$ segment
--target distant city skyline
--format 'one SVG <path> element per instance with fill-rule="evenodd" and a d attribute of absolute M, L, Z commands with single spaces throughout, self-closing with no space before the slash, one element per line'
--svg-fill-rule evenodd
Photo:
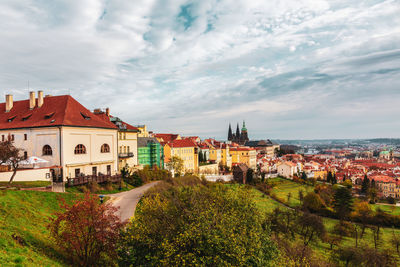
<path fill-rule="evenodd" d="M 28 91 L 43 90 L 46 95 L 70 94 L 86 107 L 92 109 L 109 107 L 112 114 L 131 124 L 146 124 L 151 131 L 208 137 L 226 141 L 229 122 L 233 129 L 245 119 L 249 139 L 338 139 L 392 137 L 400 137 L 400 2 L 395 0 L 353 1 L 294 0 L 274 1 L 221 0 L 189 1 L 178 0 L 108 1 L 93 0 L 69 1 L 17 1 L 7 0 L 0 3 L 2 22 L 0 26 L 0 91 L 3 103 L 5 94 L 13 94 L 16 101 L 28 98 Z"/>

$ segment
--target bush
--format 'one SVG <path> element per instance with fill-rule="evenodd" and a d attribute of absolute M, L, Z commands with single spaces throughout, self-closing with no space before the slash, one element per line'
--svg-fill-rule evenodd
<path fill-rule="evenodd" d="M 390 197 L 387 197 L 387 200 L 389 204 L 395 204 L 396 202 L 396 201 L 392 196 L 388 196 Z"/>
<path fill-rule="evenodd" d="M 62 201 L 61 209 L 64 211 L 55 213 L 55 218 L 51 219 L 49 227 L 51 234 L 59 248 L 71 259 L 75 265 L 83 266 L 112 265 L 116 257 L 116 245 L 119 238 L 119 233 L 124 225 L 114 213 L 118 210 L 109 203 L 100 204 L 98 197 L 87 193 L 84 198 L 76 201 L 70 205 Z"/>
<path fill-rule="evenodd" d="M 86 186 L 87 190 L 92 193 L 95 193 L 100 190 L 100 188 L 97 182 L 95 181 L 89 181 L 87 185 Z"/>
<path fill-rule="evenodd" d="M 139 176 L 137 172 L 134 172 L 134 173 L 125 178 L 125 182 L 135 187 L 141 186 L 143 183 L 143 181 Z"/>
<path fill-rule="evenodd" d="M 324 209 L 325 205 L 323 201 L 320 197 L 319 195 L 314 192 L 310 192 L 304 197 L 303 202 L 303 208 L 308 210 L 311 212 L 319 212 L 323 207 Z"/>
<path fill-rule="evenodd" d="M 343 236 L 350 237 L 353 235 L 354 231 L 354 226 L 349 222 L 344 221 L 340 221 L 334 226 L 333 233 L 342 237 Z"/>
<path fill-rule="evenodd" d="M 262 224 L 262 217 L 245 187 L 233 190 L 218 184 L 204 185 L 200 184 L 195 186 L 172 186 L 163 191 L 145 195 L 132 223 L 123 235 L 123 240 L 119 249 L 119 264 L 123 266 L 182 266 L 186 265 L 199 266 L 265 266 L 272 258 L 276 250 L 273 244 L 269 239 L 269 231 Z"/>

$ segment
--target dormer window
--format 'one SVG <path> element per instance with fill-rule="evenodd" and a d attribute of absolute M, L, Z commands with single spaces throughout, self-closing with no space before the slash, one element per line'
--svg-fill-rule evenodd
<path fill-rule="evenodd" d="M 52 117 L 54 117 L 52 116 L 56 113 L 54 112 L 50 113 L 49 113 L 45 115 L 45 119 L 50 119 Z"/>
<path fill-rule="evenodd" d="M 82 117 L 86 120 L 90 120 L 92 118 L 90 116 L 82 112 L 81 113 Z"/>
<path fill-rule="evenodd" d="M 12 122 L 16 117 L 17 116 L 13 116 L 7 119 L 8 122 Z"/>
<path fill-rule="evenodd" d="M 32 114 L 33 113 L 29 114 L 23 117 L 22 120 L 23 121 L 25 121 L 29 119 L 32 115 Z"/>

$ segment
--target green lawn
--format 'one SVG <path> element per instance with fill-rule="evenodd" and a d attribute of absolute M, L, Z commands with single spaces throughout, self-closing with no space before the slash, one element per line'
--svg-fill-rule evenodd
<path fill-rule="evenodd" d="M 372 210 L 376 211 L 379 208 L 384 211 L 390 214 L 395 215 L 400 215 L 400 207 L 398 206 L 391 205 L 379 204 L 372 204 L 370 205 L 372 209 Z"/>
<path fill-rule="evenodd" d="M 8 182 L 0 182 L 0 187 L 7 186 L 23 188 L 27 188 L 42 187 L 51 186 L 51 182 L 49 181 L 34 181 L 22 182 L 14 181 L 10 186 Z"/>
<path fill-rule="evenodd" d="M 58 198 L 63 197 L 67 202 L 79 196 L 72 194 L 62 194 L 49 192 L 21 191 L 4 190 L 0 192 L 0 260 L 1 266 L 66 266 L 61 257 L 52 244 L 47 227 L 50 215 L 59 209 Z M 18 242 L 11 235 L 17 236 Z"/>
<path fill-rule="evenodd" d="M 271 194 L 274 194 L 281 199 L 286 203 L 287 203 L 289 192 L 291 195 L 288 205 L 294 207 L 300 205 L 299 192 L 301 189 L 303 192 L 304 196 L 309 192 L 313 191 L 313 187 L 312 186 L 296 183 L 290 180 L 283 178 L 281 178 L 277 177 L 279 178 L 274 178 L 268 179 L 268 183 L 276 185 L 271 189 Z"/>
<path fill-rule="evenodd" d="M 277 207 L 284 209 L 288 208 L 277 201 L 265 195 L 256 189 L 254 187 L 252 196 L 253 196 L 258 207 L 264 212 L 270 212 Z M 275 193 L 286 194 L 291 191 L 292 193 L 301 188 L 308 191 L 312 190 L 312 187 L 298 184 L 287 180 L 286 179 L 276 178 L 274 182 L 281 182 L 283 186 L 279 185 L 275 192 Z M 393 229 L 387 228 L 381 228 L 381 236 L 379 246 L 381 249 L 384 248 L 395 249 L 390 242 L 392 234 Z M 313 248 L 318 255 L 326 259 L 330 258 L 330 249 L 329 244 L 320 241 L 316 244 L 313 244 Z M 367 229 L 362 240 L 359 240 L 359 245 L 364 244 L 371 246 L 373 246 L 373 236 L 371 230 Z M 338 223 L 338 220 L 327 218 L 322 218 L 327 231 L 332 232 L 334 225 Z M 345 236 L 341 244 L 343 246 L 355 246 L 355 238 Z M 296 201 L 291 201 L 291 205 L 296 205 L 298 200 L 296 195 Z M 400 229 L 393 230 L 400 235 Z M 240 185 L 227 185 L 233 187 Z M 392 253 L 395 254 L 395 251 Z"/>

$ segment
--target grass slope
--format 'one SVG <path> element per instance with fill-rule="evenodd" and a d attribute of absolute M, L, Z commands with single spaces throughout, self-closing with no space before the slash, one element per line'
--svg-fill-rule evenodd
<path fill-rule="evenodd" d="M 281 183 L 270 192 L 274 192 L 277 196 L 286 200 L 287 193 L 292 191 L 292 198 L 296 196 L 296 200 L 290 202 L 290 204 L 295 206 L 299 200 L 297 194 L 293 194 L 300 189 L 304 191 L 311 191 L 312 187 L 310 186 L 298 184 L 282 178 L 276 178 L 273 182 Z M 254 188 L 253 187 L 252 194 L 257 205 L 261 210 L 262 212 L 269 213 L 277 207 L 283 209 L 287 209 L 287 207 L 275 200 L 271 198 Z M 392 232 L 400 233 L 400 229 L 381 228 L 381 235 L 379 245 L 379 249 L 394 249 L 390 242 L 392 236 Z M 330 256 L 330 249 L 329 244 L 325 243 L 319 242 L 313 245 L 312 247 L 319 256 L 328 260 Z M 359 240 L 359 245 L 367 245 L 373 248 L 374 240 L 371 230 L 367 229 L 365 234 L 362 240 Z M 338 223 L 338 220 L 327 218 L 322 218 L 327 231 L 332 232 L 334 225 Z M 351 237 L 344 237 L 341 246 L 355 246 L 355 238 Z M 227 184 L 228 187 L 237 188 L 245 185 L 233 184 Z M 392 255 L 396 255 L 395 250 Z"/>
<path fill-rule="evenodd" d="M 71 194 L 60 194 L 49 192 L 21 191 L 0 191 L 0 260 L 1 266 L 64 266 L 62 258 L 55 249 L 49 237 L 49 233 L 46 227 L 49 222 L 49 216 L 54 212 L 59 210 L 58 197 L 63 197 L 66 201 L 70 201 L 78 196 Z M 18 242 L 11 235 L 17 235 Z"/>

